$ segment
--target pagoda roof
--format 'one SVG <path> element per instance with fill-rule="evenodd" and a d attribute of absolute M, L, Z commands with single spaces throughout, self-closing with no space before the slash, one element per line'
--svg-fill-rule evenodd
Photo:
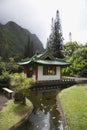
<path fill-rule="evenodd" d="M 68 66 L 72 63 L 68 62 L 66 62 L 65 59 L 55 58 L 50 51 L 47 50 L 42 53 L 40 54 L 35 54 L 33 57 L 29 58 L 23 59 L 19 62 L 18 63 L 19 65 L 23 65 L 34 64 L 34 63 L 44 65 L 48 65 L 61 66 Z"/>

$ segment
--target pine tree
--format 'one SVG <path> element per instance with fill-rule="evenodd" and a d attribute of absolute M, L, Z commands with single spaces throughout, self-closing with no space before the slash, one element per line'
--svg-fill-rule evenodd
<path fill-rule="evenodd" d="M 61 27 L 59 13 L 58 9 L 56 13 L 56 18 L 54 21 L 52 17 L 52 20 L 51 33 L 48 40 L 47 41 L 47 49 L 51 49 L 52 52 L 55 57 L 60 58 L 64 58 L 63 51 L 63 39 Z"/>

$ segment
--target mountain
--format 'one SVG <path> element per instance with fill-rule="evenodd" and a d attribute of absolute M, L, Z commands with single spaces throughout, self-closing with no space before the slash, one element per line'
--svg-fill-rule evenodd
<path fill-rule="evenodd" d="M 27 46 L 28 41 L 29 37 L 32 42 L 31 47 L 30 45 L 30 49 L 33 50 L 31 51 L 35 53 L 37 51 L 42 52 L 44 49 L 42 44 L 38 37 L 37 38 L 36 34 L 32 34 L 31 32 L 26 29 L 23 28 L 14 22 L 11 21 L 9 22 L 8 23 L 4 25 L 0 24 L 0 56 L 4 57 L 2 58 L 4 59 L 8 59 L 9 57 L 13 57 L 20 56 L 22 58 L 24 57 L 24 53 L 26 50 L 25 51 L 25 46 Z"/>

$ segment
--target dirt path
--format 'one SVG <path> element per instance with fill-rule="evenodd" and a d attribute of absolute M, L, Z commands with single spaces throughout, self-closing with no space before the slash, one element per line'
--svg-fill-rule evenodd
<path fill-rule="evenodd" d="M 5 106 L 7 101 L 9 100 L 1 93 L 0 94 L 0 112 L 2 110 L 3 106 Z"/>

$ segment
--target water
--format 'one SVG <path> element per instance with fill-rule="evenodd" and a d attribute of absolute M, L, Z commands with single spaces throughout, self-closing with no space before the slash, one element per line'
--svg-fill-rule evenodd
<path fill-rule="evenodd" d="M 18 128 L 17 130 L 63 130 L 61 126 L 60 115 L 60 114 L 57 107 L 56 102 L 56 96 L 58 92 L 59 91 L 54 91 L 42 92 L 38 92 L 30 91 L 29 94 L 29 98 L 33 104 L 34 105 L 34 109 L 32 114 L 30 116 L 28 120 L 29 121 L 27 121 Z"/>

